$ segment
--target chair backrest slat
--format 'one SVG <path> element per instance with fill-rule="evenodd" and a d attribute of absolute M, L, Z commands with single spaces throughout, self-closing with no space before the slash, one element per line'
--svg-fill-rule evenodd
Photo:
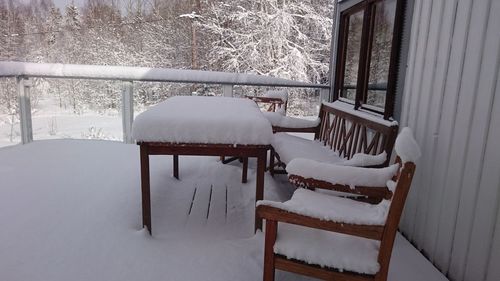
<path fill-rule="evenodd" d="M 331 149 L 338 152 L 340 156 L 350 159 L 355 153 L 362 153 L 376 155 L 385 151 L 388 156 L 386 161 L 382 166 L 388 166 L 390 158 L 398 130 L 397 124 L 387 122 L 387 125 L 382 122 L 378 122 L 373 119 L 364 117 L 354 113 L 352 110 L 343 109 L 340 107 L 336 107 L 328 103 L 323 103 L 320 109 L 320 116 L 321 123 L 318 129 L 316 139 Z"/>

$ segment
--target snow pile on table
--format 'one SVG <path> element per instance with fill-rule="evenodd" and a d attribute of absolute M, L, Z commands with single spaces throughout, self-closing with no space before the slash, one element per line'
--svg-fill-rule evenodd
<path fill-rule="evenodd" d="M 321 119 L 317 118 L 312 120 L 287 116 L 285 116 L 280 112 L 263 112 L 264 116 L 268 119 L 272 126 L 278 127 L 293 128 L 313 128 L 319 125 Z"/>
<path fill-rule="evenodd" d="M 274 248 L 274 252 L 286 256 L 287 258 L 300 260 L 312 264 L 350 271 L 366 274 L 374 274 L 378 271 L 380 267 L 377 261 L 378 253 L 380 242 L 378 241 L 336 233 L 283 223 L 279 223 L 278 234 Z"/>
<path fill-rule="evenodd" d="M 157 142 L 216 144 L 267 145 L 271 143 L 273 135 L 271 126 L 254 102 L 248 99 L 221 97 L 206 97 L 176 96 L 153 107 L 137 116 L 133 124 L 133 137 L 136 141 Z"/>
<path fill-rule="evenodd" d="M 401 131 L 396 139 L 395 144 L 395 150 L 397 154 L 401 159 L 403 163 L 406 162 L 416 162 L 421 155 L 420 148 L 413 136 L 412 130 L 408 127 L 404 127 Z"/>
<path fill-rule="evenodd" d="M 363 167 L 370 166 L 382 165 L 387 159 L 387 154 L 384 150 L 384 152 L 377 155 L 373 155 L 361 153 L 357 153 L 352 156 L 351 159 L 338 163 L 339 165 Z"/>
<path fill-rule="evenodd" d="M 295 136 L 285 133 L 275 133 L 271 144 L 279 156 L 281 161 L 286 164 L 294 159 L 299 158 L 315 159 L 314 160 L 326 163 L 338 163 L 347 159 L 339 157 L 337 152 L 324 146 L 320 141 L 314 141 Z"/>
<path fill-rule="evenodd" d="M 345 166 L 320 162 L 313 160 L 300 158 L 296 158 L 287 164 L 286 171 L 291 175 L 297 175 L 306 178 L 312 178 L 328 182 L 335 184 L 348 185 L 352 187 L 357 186 L 382 187 L 395 175 L 399 168 L 399 164 L 394 164 L 388 167 L 382 168 L 370 168 Z"/>
<path fill-rule="evenodd" d="M 294 193 L 291 199 L 285 202 L 278 202 L 267 200 L 261 200 L 257 202 L 257 206 L 264 205 L 279 208 L 286 211 L 320 219 L 321 220 L 362 225 L 383 225 L 386 219 L 390 201 L 384 200 L 378 204 L 372 204 L 356 201 L 341 197 L 325 195 L 326 194 L 306 189 L 298 188 Z"/>

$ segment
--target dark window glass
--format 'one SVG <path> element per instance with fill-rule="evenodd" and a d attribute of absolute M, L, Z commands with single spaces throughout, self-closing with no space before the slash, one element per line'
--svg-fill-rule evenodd
<path fill-rule="evenodd" d="M 356 94 L 358 76 L 359 64 L 361 45 L 361 40 L 363 25 L 363 21 L 364 11 L 362 10 L 351 15 L 347 19 L 348 23 L 346 48 L 345 55 L 345 60 L 344 77 L 342 90 L 341 95 L 343 97 L 354 101 Z"/>
<path fill-rule="evenodd" d="M 335 98 L 343 98 L 353 102 L 355 109 L 362 108 L 382 114 L 387 119 L 391 117 L 393 113 L 399 56 L 405 0 L 366 0 L 357 3 L 340 11 L 338 46 L 335 83 L 334 88 Z"/>
<path fill-rule="evenodd" d="M 396 0 L 387 0 L 385 1 L 379 2 L 374 5 L 374 28 L 370 61 L 369 75 L 367 93 L 365 102 L 367 105 L 374 106 L 383 110 L 386 102 L 387 87 L 389 72 L 394 23 L 396 8 Z"/>

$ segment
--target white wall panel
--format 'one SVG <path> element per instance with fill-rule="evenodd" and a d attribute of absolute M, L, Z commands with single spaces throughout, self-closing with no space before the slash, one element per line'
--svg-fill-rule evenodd
<path fill-rule="evenodd" d="M 496 59 L 487 59 L 483 60 L 484 67 L 482 73 L 478 93 L 490 94 L 477 108 L 479 112 L 489 112 L 490 118 L 482 124 L 477 126 L 481 128 L 486 124 L 487 129 L 485 138 L 486 142 L 483 161 L 480 166 L 482 168 L 480 172 L 475 207 L 475 209 L 470 213 L 474 216 L 473 223 L 470 228 L 471 232 L 468 243 L 468 255 L 462 265 L 465 270 L 465 280 L 484 280 L 489 261 L 488 260 L 492 254 L 497 256 L 500 255 L 500 246 L 493 247 L 495 231 L 495 225 L 497 221 L 500 196 L 500 151 L 499 147 L 500 139 L 500 75 L 499 71 L 500 65 L 500 36 L 487 38 L 487 44 L 484 53 L 496 52 Z M 496 22 L 496 26 L 500 26 L 500 18 L 489 15 L 493 22 Z M 500 262 L 498 259 L 496 264 L 490 264 L 499 273 Z M 500 5 L 497 5 L 497 11 L 499 11 Z"/>
<path fill-rule="evenodd" d="M 485 33 L 491 0 L 486 0 L 484 5 L 472 5 L 471 18 L 469 25 L 469 33 L 467 44 L 464 70 L 462 74 L 460 89 L 459 113 L 457 116 L 455 125 L 457 133 L 454 138 L 453 146 L 458 149 L 454 159 L 460 163 L 451 175 L 453 184 L 458 186 L 459 197 L 453 240 L 450 262 L 450 277 L 455 280 L 461 280 L 465 269 L 465 260 L 468 253 L 468 244 L 471 233 L 479 182 L 484 155 L 488 127 L 491 114 L 491 90 L 484 90 L 478 93 L 478 87 L 484 67 L 482 61 L 485 43 Z M 486 75 L 495 75 L 490 70 Z"/>
<path fill-rule="evenodd" d="M 497 212 L 495 228 L 494 232 L 492 245 L 490 251 L 490 256 L 488 256 L 487 272 L 486 281 L 496 281 L 500 280 L 500 266 L 497 265 L 500 264 L 500 209 L 497 205 Z M 500 191 L 500 183 L 497 187 Z M 496 86 L 500 88 L 500 84 Z M 497 196 L 497 202 L 499 199 Z"/>
<path fill-rule="evenodd" d="M 444 195 L 444 185 L 436 184 L 438 177 L 442 171 L 439 155 L 446 155 L 447 149 L 440 146 L 438 141 L 442 143 L 450 143 L 446 138 L 438 138 L 441 128 L 440 122 L 445 93 L 444 89 L 447 74 L 449 69 L 449 65 L 452 42 L 453 21 L 454 15 L 452 7 L 456 7 L 456 1 L 436 1 L 444 4 L 441 20 L 439 24 L 440 31 L 436 53 L 436 63 L 433 78 L 431 92 L 433 96 L 433 100 L 430 109 L 430 120 L 427 134 L 431 134 L 423 145 L 429 149 L 426 155 L 431 157 L 431 164 L 423 168 L 431 170 L 424 173 L 431 176 L 426 178 L 426 183 L 431 190 L 427 194 L 428 205 L 425 220 L 425 226 L 420 227 L 424 232 L 421 245 L 420 246 L 426 255 L 433 258 L 434 256 L 439 224 L 439 216 L 441 203 Z M 444 156 L 442 160 L 447 160 Z"/>
<path fill-rule="evenodd" d="M 413 128 L 417 140 L 422 147 L 423 155 L 417 166 L 417 172 L 400 227 L 404 234 L 441 270 L 453 280 L 477 281 L 482 280 L 499 280 L 500 242 L 498 219 L 500 192 L 498 188 L 500 184 L 500 109 L 499 81 L 498 71 L 500 63 L 500 0 L 447 0 L 422 0 L 415 3 L 409 57 L 401 119 L 402 126 L 409 126 Z"/>
<path fill-rule="evenodd" d="M 423 56 L 422 49 L 422 42 L 412 38 L 410 42 L 409 60 L 408 73 L 405 82 L 405 92 L 403 99 L 403 106 L 401 122 L 411 127 L 414 127 L 415 123 L 417 108 L 410 106 L 418 103 L 419 95 L 407 95 L 406 93 L 418 91 L 417 87 L 419 82 L 420 82 L 418 78 L 421 73 L 420 69 L 423 62 L 421 60 Z M 411 223 L 413 219 L 416 202 L 416 200 L 410 200 L 417 197 L 417 193 L 415 189 L 411 189 L 408 195 L 409 200 L 407 202 L 403 216 L 403 217 L 407 219 L 403 219 L 402 224 L 405 230 L 413 230 L 413 223 Z M 427 22 L 425 21 L 413 22 L 412 25 L 412 32 L 411 36 L 418 38 L 425 35 L 424 26 Z M 414 18 L 422 18 L 422 15 L 428 15 L 428 12 L 423 12 L 423 1 L 416 1 L 415 5 Z M 406 234 L 410 240 L 411 239 L 412 231 L 408 231 Z"/>
<path fill-rule="evenodd" d="M 422 155 L 422 162 L 427 162 L 431 161 L 434 154 L 434 138 L 425 136 L 434 132 L 439 120 L 439 108 L 432 106 L 440 104 L 443 96 L 442 94 L 435 94 L 432 90 L 437 68 L 437 54 L 439 47 L 439 41 L 442 35 L 440 25 L 443 15 L 444 1 L 432 1 L 430 29 L 429 28 L 428 37 L 424 63 L 426 67 L 420 83 L 421 87 L 420 91 L 422 97 L 420 101 L 419 108 L 429 108 L 429 114 L 419 114 L 418 122 L 414 132 L 420 137 L 418 140 L 426 150 Z M 427 211 L 429 208 L 429 195 L 436 190 L 431 190 L 430 181 L 430 177 L 423 177 L 423 175 L 428 174 L 432 171 L 432 165 L 428 165 L 419 170 L 417 177 L 419 181 L 418 185 L 422 187 L 418 189 L 417 208 L 418 212 L 415 212 L 414 225 L 425 225 Z M 425 227 L 416 228 L 413 236 L 416 241 L 420 241 L 424 240 Z"/>

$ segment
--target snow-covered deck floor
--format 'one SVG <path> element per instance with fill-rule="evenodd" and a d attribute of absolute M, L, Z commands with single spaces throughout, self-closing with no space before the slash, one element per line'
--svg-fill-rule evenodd
<path fill-rule="evenodd" d="M 139 155 L 137 146 L 103 141 L 56 140 L 36 142 L 31 144 L 0 149 L 0 279 L 9 281 L 64 280 L 262 280 L 263 237 L 261 233 L 253 235 L 255 179 L 253 170 L 249 169 L 249 183 L 241 184 L 241 169 L 238 164 L 223 165 L 214 157 L 180 157 L 180 181 L 171 177 L 171 158 L 164 156 L 153 157 L 151 162 L 153 239 L 141 227 Z M 389 280 L 408 281 L 419 280 L 433 281 L 447 280 L 403 238 L 398 236 L 393 254 Z M 288 200 L 292 190 L 284 177 L 272 178 L 266 174 L 265 185 L 265 199 Z M 308 280 L 301 276 L 277 271 L 277 280 Z"/>

